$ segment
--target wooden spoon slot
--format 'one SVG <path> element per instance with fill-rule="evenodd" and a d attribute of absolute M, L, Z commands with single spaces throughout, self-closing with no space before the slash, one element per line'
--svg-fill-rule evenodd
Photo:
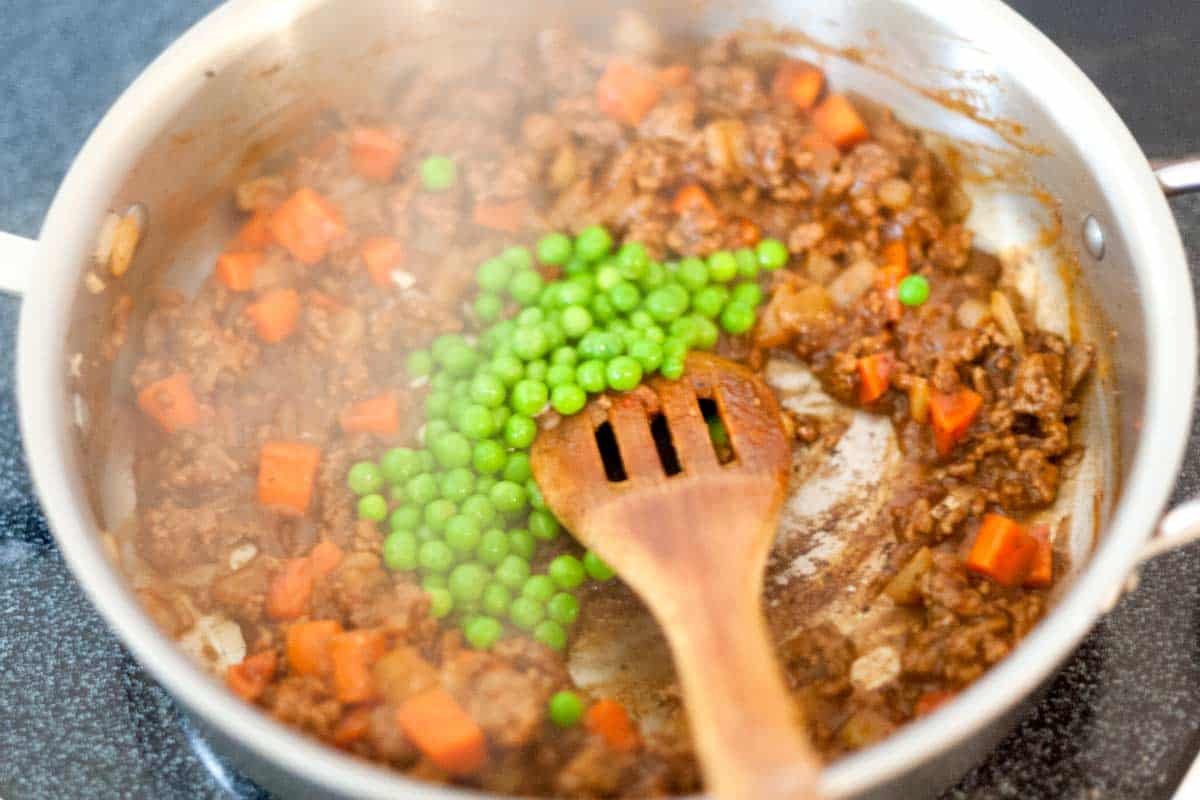
<path fill-rule="evenodd" d="M 701 414 L 705 422 L 713 448 L 719 463 L 723 465 L 731 463 L 737 460 L 735 451 L 728 432 L 728 427 L 722 417 L 719 405 L 715 399 L 708 397 L 698 397 L 698 402 Z"/>
<path fill-rule="evenodd" d="M 595 439 L 604 467 L 608 481 L 614 483 L 625 482 L 628 477 L 613 428 L 611 423 L 606 420 L 595 429 Z"/>
<path fill-rule="evenodd" d="M 664 473 L 668 477 L 682 473 L 682 466 L 674 446 L 666 417 L 660 413 L 654 415 L 651 419 L 650 427 L 652 435 Z"/>

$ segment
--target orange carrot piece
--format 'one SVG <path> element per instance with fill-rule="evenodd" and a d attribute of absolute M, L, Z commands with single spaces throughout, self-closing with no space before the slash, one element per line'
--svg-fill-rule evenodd
<path fill-rule="evenodd" d="M 158 423 L 161 428 L 170 433 L 193 426 L 199 422 L 199 407 L 190 385 L 190 377 L 187 373 L 181 372 L 148 384 L 137 396 L 139 408 Z"/>
<path fill-rule="evenodd" d="M 254 303 L 246 307 L 244 313 L 254 321 L 259 337 L 268 343 L 278 343 L 288 338 L 296 329 L 301 309 L 299 293 L 295 289 L 285 288 L 270 291 L 263 295 Z"/>
<path fill-rule="evenodd" d="M 350 134 L 350 146 L 351 168 L 360 176 L 375 182 L 386 183 L 393 179 L 404 152 L 403 144 L 385 131 L 371 128 L 357 128 Z"/>
<path fill-rule="evenodd" d="M 282 571 L 276 574 L 268 588 L 265 608 L 267 615 L 273 619 L 284 620 L 295 619 L 307 613 L 314 582 L 311 562 L 306 558 L 295 558 L 286 562 Z"/>
<path fill-rule="evenodd" d="M 244 658 L 242 662 L 229 667 L 226 673 L 225 680 L 227 686 L 246 702 L 254 702 L 261 696 L 274 677 L 277 665 L 277 658 L 274 651 L 266 651 Z"/>
<path fill-rule="evenodd" d="M 893 354 L 889 352 L 882 352 L 857 359 L 857 365 L 860 379 L 859 390 L 859 400 L 863 405 L 872 403 L 882 397 L 890 387 L 890 381 L 895 361 Z"/>
<path fill-rule="evenodd" d="M 624 707 L 619 703 L 610 699 L 601 699 L 591 706 L 586 713 L 585 720 L 586 727 L 603 738 L 611 749 L 627 753 L 638 746 L 638 735 Z"/>
<path fill-rule="evenodd" d="M 382 632 L 374 630 L 356 630 L 334 635 L 329 642 L 329 651 L 332 664 L 332 679 L 335 695 L 341 703 L 361 703 L 372 699 L 375 693 L 371 668 L 386 651 L 386 642 Z"/>
<path fill-rule="evenodd" d="M 869 138 L 870 135 L 865 123 L 848 98 L 841 94 L 831 94 L 813 110 L 813 122 L 818 131 L 825 135 L 841 150 L 845 150 Z"/>
<path fill-rule="evenodd" d="M 473 219 L 476 225 L 493 230 L 508 233 L 516 233 L 523 229 L 529 214 L 529 204 L 525 199 L 519 198 L 514 200 L 493 202 L 479 202 L 474 206 Z"/>
<path fill-rule="evenodd" d="M 264 210 L 258 210 L 243 225 L 236 236 L 233 249 L 246 250 L 262 250 L 276 242 L 270 228 L 270 213 Z"/>
<path fill-rule="evenodd" d="M 758 224 L 751 220 L 745 217 L 735 217 L 729 221 L 729 227 L 735 234 L 734 240 L 742 247 L 753 247 L 757 245 L 762 237 L 762 231 Z"/>
<path fill-rule="evenodd" d="M 1002 585 L 1009 586 L 1017 584 L 1028 575 L 1038 548 L 1038 542 L 1025 531 L 1022 526 L 1010 518 L 997 514 L 986 514 L 966 561 L 966 569 L 989 578 Z"/>
<path fill-rule="evenodd" d="M 387 393 L 352 404 L 340 415 L 340 424 L 345 433 L 372 433 L 384 435 L 393 435 L 398 431 L 400 422 L 399 417 L 399 406 L 396 396 L 392 393 Z"/>
<path fill-rule="evenodd" d="M 364 738 L 369 731 L 372 709 L 368 707 L 359 707 L 351 710 L 341 719 L 335 728 L 332 737 L 333 742 L 340 746 L 346 746 Z"/>
<path fill-rule="evenodd" d="M 280 441 L 268 441 L 263 445 L 260 456 L 258 480 L 258 497 L 261 504 L 281 511 L 298 515 L 305 513 L 309 504 L 321 455 L 320 449 L 309 444 Z"/>
<path fill-rule="evenodd" d="M 616 58 L 609 63 L 607 70 L 596 85 L 596 98 L 600 110 L 614 120 L 633 126 L 639 124 L 659 100 L 660 90 L 654 79 L 632 64 Z"/>
<path fill-rule="evenodd" d="M 942 456 L 947 456 L 964 436 L 980 410 L 983 400 L 979 394 L 964 387 L 955 392 L 949 393 L 934 391 L 930 398 L 930 411 L 937 451 Z"/>
<path fill-rule="evenodd" d="M 218 257 L 216 267 L 216 275 L 223 284 L 232 291 L 239 292 L 246 292 L 253 288 L 254 274 L 265 258 L 264 253 L 257 251 L 245 251 L 241 252 L 227 252 Z"/>
<path fill-rule="evenodd" d="M 341 624 L 335 620 L 317 620 L 294 624 L 287 629 L 285 649 L 289 669 L 293 674 L 317 677 L 324 677 L 330 674 L 332 661 L 331 662 L 330 643 L 332 638 L 343 631 Z"/>
<path fill-rule="evenodd" d="M 483 731 L 450 694 L 442 689 L 433 689 L 407 699 L 397 710 L 398 725 L 418 749 L 436 766 L 453 775 L 465 775 L 476 771 L 484 764 L 487 754 Z"/>
<path fill-rule="evenodd" d="M 899 320 L 903 312 L 903 307 L 899 299 L 899 285 L 908 274 L 908 270 L 906 265 L 887 262 L 877 270 L 876 284 L 878 289 L 883 293 L 885 306 L 888 318 L 893 321 Z"/>
<path fill-rule="evenodd" d="M 334 570 L 342 561 L 344 554 L 341 548 L 333 542 L 328 540 L 324 540 L 315 545 L 309 556 L 315 577 L 320 578 L 326 576 Z"/>
<path fill-rule="evenodd" d="M 907 245 L 903 240 L 893 240 L 885 245 L 882 251 L 883 261 L 885 265 L 892 266 L 904 270 L 906 275 L 910 269 Z"/>
<path fill-rule="evenodd" d="M 772 85 L 772 94 L 781 101 L 789 102 L 799 109 L 807 111 L 814 107 L 824 87 L 824 76 L 820 69 L 806 62 L 789 60 L 782 63 L 775 73 Z"/>
<path fill-rule="evenodd" d="M 1023 583 L 1024 588 L 1042 589 L 1049 588 L 1053 583 L 1053 551 L 1050 536 L 1050 527 L 1046 525 L 1034 525 L 1029 530 L 1029 534 L 1037 544 L 1037 550 L 1032 562 L 1030 570 Z"/>
<path fill-rule="evenodd" d="M 942 690 L 931 690 L 922 694 L 917 701 L 914 711 L 916 717 L 921 717 L 933 713 L 939 707 L 953 699 L 957 693 L 952 691 Z"/>
<path fill-rule="evenodd" d="M 685 64 L 677 64 L 660 69 L 657 76 L 658 83 L 664 86 L 671 87 L 680 87 L 686 84 L 691 79 L 692 73 L 691 67 Z"/>
<path fill-rule="evenodd" d="M 673 198 L 672 208 L 677 215 L 684 216 L 698 214 L 713 216 L 717 214 L 715 205 L 703 187 L 697 184 L 688 184 L 680 189 Z"/>
<path fill-rule="evenodd" d="M 370 276 L 372 283 L 378 286 L 387 287 L 392 285 L 391 273 L 405 262 L 405 251 L 401 242 L 393 237 L 370 237 L 363 242 L 360 249 L 360 254 Z"/>
<path fill-rule="evenodd" d="M 326 255 L 332 242 L 348 233 L 342 213 L 338 208 L 311 188 L 306 187 L 298 190 L 273 213 L 270 219 L 270 231 L 277 241 L 302 263 L 310 265 L 320 262 Z"/>

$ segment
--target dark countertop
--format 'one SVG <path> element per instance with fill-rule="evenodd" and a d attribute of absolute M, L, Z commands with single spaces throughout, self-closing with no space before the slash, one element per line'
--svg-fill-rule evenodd
<path fill-rule="evenodd" d="M 0 295 L 0 796 L 12 800 L 67 797 L 172 797 L 263 798 L 265 794 L 224 766 L 206 746 L 168 695 L 143 672 L 97 616 L 66 570 L 31 491 L 15 417 L 13 354 L 18 303 Z M 1142 570 L 1140 584 L 1095 630 L 1054 680 L 1045 696 L 997 750 L 946 796 L 950 798 L 1113 798 L 1167 800 L 1200 748 L 1200 548 L 1161 556 Z M 158 0 L 153 3 L 8 0 L 0 4 L 0 229 L 32 237 L 70 160 L 116 95 L 152 58 L 215 4 L 212 0 Z M 1102 88 L 1152 157 L 1200 151 L 1200 58 L 1194 45 L 1200 26 L 1200 4 L 1192 0 L 1018 0 L 1013 3 L 1065 49 Z M 1188 248 L 1194 280 L 1200 276 L 1200 196 L 1172 203 Z M 1174 492 L 1178 500 L 1200 491 L 1200 426 L 1194 426 L 1185 467 Z"/>

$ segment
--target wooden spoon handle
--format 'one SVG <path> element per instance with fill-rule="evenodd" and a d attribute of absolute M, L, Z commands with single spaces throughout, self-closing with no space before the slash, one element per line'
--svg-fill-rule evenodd
<path fill-rule="evenodd" d="M 703 589 L 688 597 L 694 611 L 674 614 L 676 618 L 664 626 L 674 654 L 689 715 L 690 725 L 711 796 L 722 800 L 816 800 L 820 762 L 802 727 L 793 698 L 787 691 L 774 656 L 758 600 L 758 592 L 710 592 Z"/>

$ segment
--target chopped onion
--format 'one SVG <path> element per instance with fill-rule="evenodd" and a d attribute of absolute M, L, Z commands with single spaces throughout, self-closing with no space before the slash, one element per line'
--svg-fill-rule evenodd
<path fill-rule="evenodd" d="M 258 548 L 252 543 L 247 543 L 237 547 L 230 553 L 229 560 L 229 566 L 231 570 L 236 571 L 240 569 L 256 557 L 258 553 Z"/>
<path fill-rule="evenodd" d="M 911 384 L 908 393 L 911 419 L 919 423 L 925 423 L 929 414 L 930 388 L 927 380 L 923 378 L 917 378 Z"/>
<path fill-rule="evenodd" d="M 109 269 L 113 276 L 120 277 L 128 271 L 142 237 L 148 217 L 145 207 L 139 204 L 134 204 L 129 208 L 116 227 L 112 240 L 108 263 Z"/>
<path fill-rule="evenodd" d="M 246 654 L 246 644 L 240 627 L 237 623 L 218 615 L 201 616 L 192 628 L 180 637 L 179 644 L 181 648 L 203 666 L 207 667 L 220 674 L 244 659 Z"/>
<path fill-rule="evenodd" d="M 1005 336 L 1018 352 L 1024 352 L 1024 336 L 1014 311 L 1007 297 L 1001 291 L 993 291 L 991 295 L 991 310 L 992 314 Z"/>
<path fill-rule="evenodd" d="M 845 308 L 850 306 L 872 287 L 875 281 L 877 271 L 875 265 L 865 259 L 853 263 L 829 283 L 828 292 L 835 306 Z"/>
<path fill-rule="evenodd" d="M 956 311 L 956 319 L 961 328 L 967 329 L 976 328 L 985 320 L 989 313 L 989 307 L 978 299 L 970 298 L 962 302 Z"/>

